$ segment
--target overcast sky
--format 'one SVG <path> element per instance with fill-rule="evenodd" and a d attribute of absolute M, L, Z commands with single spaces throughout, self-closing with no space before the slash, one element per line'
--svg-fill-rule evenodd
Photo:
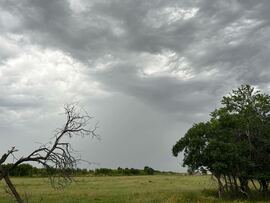
<path fill-rule="evenodd" d="M 127 167 L 142 168 L 147 165 L 162 170 L 183 171 L 180 158 L 174 158 L 171 153 L 171 148 L 193 123 L 207 120 L 211 111 L 218 107 L 222 96 L 242 84 L 251 84 L 268 93 L 270 85 L 270 0 L 264 0 L 101 0 L 0 0 L 0 154 L 5 152 L 14 144 L 20 151 L 17 155 L 26 154 L 51 138 L 55 128 L 62 126 L 65 119 L 62 113 L 64 104 L 76 102 L 93 116 L 91 126 L 100 121 L 98 132 L 101 137 L 101 141 L 87 137 L 72 139 L 73 146 L 86 160 L 100 164 L 91 167 Z"/>

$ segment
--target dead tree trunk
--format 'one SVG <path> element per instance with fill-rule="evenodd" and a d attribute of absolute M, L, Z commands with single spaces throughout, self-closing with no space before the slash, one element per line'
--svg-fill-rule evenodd
<path fill-rule="evenodd" d="M 3 177 L 5 178 L 4 179 L 6 183 L 11 191 L 15 198 L 18 203 L 23 203 L 23 201 L 16 189 L 15 187 L 9 178 L 9 176 L 7 175 Z"/>
<path fill-rule="evenodd" d="M 16 189 L 15 187 L 9 178 L 8 172 L 1 166 L 3 165 L 0 165 L 0 180 L 4 179 L 8 187 L 14 196 L 17 202 L 19 203 L 23 203 L 23 201 Z"/>
<path fill-rule="evenodd" d="M 77 159 L 72 153 L 72 149 L 69 142 L 61 142 L 64 137 L 82 136 L 91 135 L 94 137 L 98 136 L 95 132 L 97 125 L 92 129 L 88 129 L 88 123 L 91 118 L 84 110 L 82 115 L 74 105 L 66 105 L 65 108 L 66 121 L 63 127 L 56 130 L 54 142 L 49 143 L 41 146 L 25 157 L 24 156 L 18 159 L 10 168 L 4 169 L 3 165 L 7 159 L 10 155 L 15 156 L 14 153 L 19 151 L 13 147 L 0 157 L 0 180 L 4 179 L 7 185 L 11 191 L 15 198 L 18 203 L 23 203 L 23 201 L 9 177 L 10 172 L 14 170 L 18 166 L 23 163 L 30 162 L 35 162 L 42 165 L 44 167 L 49 170 L 49 169 L 53 170 L 53 174 L 50 174 L 54 177 L 58 177 L 59 179 L 57 183 L 62 186 L 64 181 L 70 180 L 71 170 L 68 169 L 73 169 L 77 166 L 77 162 L 81 159 Z"/>

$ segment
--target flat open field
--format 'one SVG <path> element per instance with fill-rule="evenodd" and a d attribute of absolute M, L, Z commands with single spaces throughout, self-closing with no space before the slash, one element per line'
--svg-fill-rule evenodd
<path fill-rule="evenodd" d="M 220 200 L 216 197 L 214 192 L 215 184 L 210 176 L 182 176 L 170 175 L 156 176 L 136 176 L 114 177 L 85 177 L 75 178 L 75 182 L 64 189 L 59 190 L 55 190 L 50 186 L 50 182 L 44 178 L 14 178 L 12 179 L 21 194 L 28 199 L 28 203 L 90 203 L 94 202 L 101 203 L 116 203 L 129 202 L 133 203 L 144 202 L 159 203 L 194 202 L 198 203 L 219 202 L 233 202 L 229 200 Z M 13 203 L 15 202 L 11 196 L 5 191 L 3 182 L 1 183 L 0 194 L 0 203 Z M 234 201 L 237 202 L 255 202 L 253 201 Z M 268 201 L 259 201 L 262 202 L 270 202 Z"/>

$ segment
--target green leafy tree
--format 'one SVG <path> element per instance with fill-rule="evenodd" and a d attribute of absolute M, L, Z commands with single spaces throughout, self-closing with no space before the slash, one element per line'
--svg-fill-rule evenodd
<path fill-rule="evenodd" d="M 250 184 L 251 182 L 256 190 L 267 192 L 270 179 L 270 96 L 255 90 L 255 88 L 248 85 L 242 85 L 241 87 L 233 91 L 228 95 L 223 97 L 221 102 L 222 107 L 211 112 L 211 118 L 208 122 L 195 124 L 188 130 L 184 137 L 179 140 L 173 147 L 172 151 L 174 156 L 177 156 L 179 152 L 184 152 L 184 156 L 183 165 L 188 167 L 195 171 L 203 168 L 211 172 L 216 178 L 218 182 L 220 196 L 225 191 L 229 191 L 236 194 L 241 193 L 248 196 L 250 191 Z M 253 181 L 258 181 L 260 185 L 259 189 Z"/>

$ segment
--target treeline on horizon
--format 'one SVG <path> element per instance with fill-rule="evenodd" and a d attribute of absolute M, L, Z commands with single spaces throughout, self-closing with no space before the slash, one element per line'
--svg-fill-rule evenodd
<path fill-rule="evenodd" d="M 75 176 L 123 176 L 150 175 L 154 175 L 179 174 L 175 172 L 168 172 L 156 170 L 150 167 L 146 166 L 142 169 L 128 168 L 124 168 L 118 167 L 117 169 L 105 168 L 98 168 L 94 170 L 84 169 L 79 168 L 73 169 L 68 169 L 74 177 Z M 15 177 L 45 177 L 50 176 L 52 171 L 48 171 L 48 169 L 44 168 L 38 168 L 33 166 L 29 164 L 23 164 L 19 165 L 11 171 L 9 175 Z M 7 164 L 5 165 L 1 165 L 5 168 L 11 168 L 13 164 Z M 56 171 L 57 173 L 57 169 L 52 169 Z"/>

